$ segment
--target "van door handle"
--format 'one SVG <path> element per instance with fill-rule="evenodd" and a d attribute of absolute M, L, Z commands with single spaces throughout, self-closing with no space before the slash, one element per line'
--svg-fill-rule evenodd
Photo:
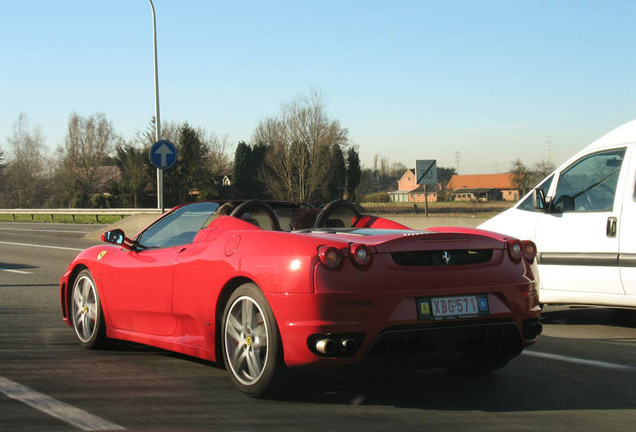
<path fill-rule="evenodd" d="M 616 237 L 617 231 L 617 218 L 615 217 L 608 217 L 606 229 L 606 233 L 607 237 L 613 238 Z"/>

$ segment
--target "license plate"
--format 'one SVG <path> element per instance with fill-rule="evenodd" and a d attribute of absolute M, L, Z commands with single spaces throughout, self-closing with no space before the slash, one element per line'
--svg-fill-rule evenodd
<path fill-rule="evenodd" d="M 484 315 L 488 315 L 489 311 L 487 295 L 469 295 L 467 296 L 431 297 L 417 299 L 418 315 L 420 319 L 444 319 L 474 317 Z"/>

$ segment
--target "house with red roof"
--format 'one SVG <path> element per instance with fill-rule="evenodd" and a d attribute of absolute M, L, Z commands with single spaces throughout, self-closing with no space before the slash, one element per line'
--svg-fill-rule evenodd
<path fill-rule="evenodd" d="M 510 201 L 518 201 L 521 197 L 521 191 L 515 179 L 515 175 L 511 173 L 505 173 L 503 174 L 463 175 L 454 175 L 446 186 L 447 189 L 457 201 L 495 201 L 499 200 Z"/>
<path fill-rule="evenodd" d="M 395 202 L 438 202 L 438 193 L 440 189 L 440 184 L 424 186 L 417 184 L 414 169 L 408 169 L 398 181 L 398 190 L 396 191 L 389 192 L 390 201 Z"/>

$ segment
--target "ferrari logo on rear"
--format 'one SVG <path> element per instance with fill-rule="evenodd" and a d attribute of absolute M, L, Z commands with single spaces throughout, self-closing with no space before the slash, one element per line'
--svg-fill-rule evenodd
<path fill-rule="evenodd" d="M 451 258 L 449 253 L 447 252 L 449 251 L 444 251 L 442 255 L 442 260 L 444 264 L 445 265 L 449 265 L 450 263 Z"/>

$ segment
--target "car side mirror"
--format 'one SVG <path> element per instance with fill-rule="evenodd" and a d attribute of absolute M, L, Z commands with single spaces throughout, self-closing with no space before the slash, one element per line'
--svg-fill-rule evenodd
<path fill-rule="evenodd" d="M 130 249 L 132 245 L 132 241 L 126 237 L 124 231 L 121 229 L 115 229 L 103 233 L 101 237 L 102 241 L 104 242 L 122 246 L 127 249 Z"/>

